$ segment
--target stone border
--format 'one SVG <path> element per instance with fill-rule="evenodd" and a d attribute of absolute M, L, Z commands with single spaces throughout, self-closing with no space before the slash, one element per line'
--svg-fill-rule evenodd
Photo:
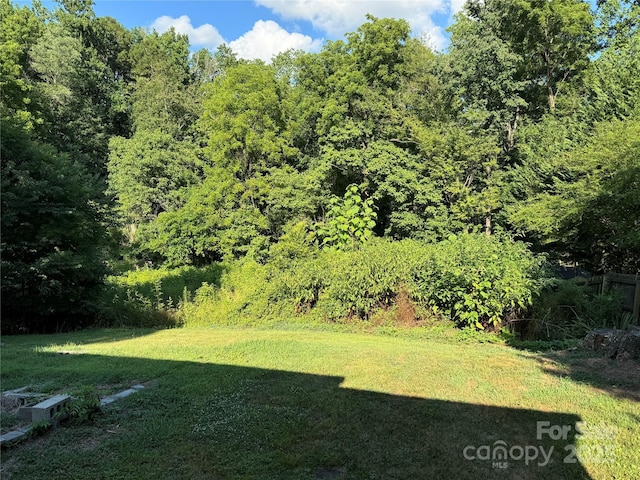
<path fill-rule="evenodd" d="M 0 447 L 4 447 L 12 445 L 27 439 L 35 423 L 46 422 L 53 423 L 54 416 L 64 408 L 74 398 L 67 395 L 55 395 L 33 406 L 25 406 L 27 398 L 41 398 L 47 395 L 32 392 L 23 393 L 29 387 L 23 387 L 1 393 L 4 404 L 5 398 L 15 399 L 19 404 L 18 417 L 24 420 L 33 422 L 28 426 L 22 427 L 6 433 L 0 436 Z M 128 389 L 112 395 L 105 397 L 100 400 L 100 408 L 104 407 L 141 390 L 146 386 L 137 384 Z"/>

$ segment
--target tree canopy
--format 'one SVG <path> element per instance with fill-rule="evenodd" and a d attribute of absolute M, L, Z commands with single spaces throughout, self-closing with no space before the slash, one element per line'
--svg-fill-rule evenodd
<path fill-rule="evenodd" d="M 298 238 L 303 224 L 319 248 L 358 244 L 373 236 L 434 242 L 468 231 L 525 240 L 531 249 L 559 261 L 578 263 L 593 272 L 640 272 L 640 8 L 636 1 L 600 0 L 594 9 L 584 0 L 468 0 L 450 28 L 451 44 L 445 52 L 435 52 L 412 36 L 406 20 L 366 16 L 361 26 L 342 40 L 327 41 L 319 52 L 288 51 L 267 62 L 242 60 L 228 46 L 192 52 L 186 35 L 127 29 L 111 18 L 95 16 L 91 0 L 61 0 L 52 12 L 38 5 L 23 8 L 1 0 L 0 70 L 2 137 L 2 309 L 18 330 L 26 321 L 88 314 L 90 292 L 99 287 L 109 267 L 124 259 L 132 265 L 202 265 L 228 258 L 250 257 L 268 262 L 270 248 L 281 239 Z"/>

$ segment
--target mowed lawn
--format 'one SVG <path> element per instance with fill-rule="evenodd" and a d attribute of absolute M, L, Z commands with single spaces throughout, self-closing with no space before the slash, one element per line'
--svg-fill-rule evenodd
<path fill-rule="evenodd" d="M 219 328 L 161 330 L 98 330 L 56 335 L 2 337 L 1 353 L 2 391 L 27 385 L 44 392 L 72 392 L 90 384 L 103 396 L 143 382 L 148 388 L 109 406 L 88 423 L 65 426 L 2 452 L 2 478 L 33 479 L 425 479 L 640 478 L 640 367 L 637 362 L 619 363 L 591 356 L 579 350 L 557 353 L 530 353 L 501 345 L 325 331 Z M 576 422 L 584 434 L 576 437 Z M 2 419 L 5 429 L 12 419 Z"/>

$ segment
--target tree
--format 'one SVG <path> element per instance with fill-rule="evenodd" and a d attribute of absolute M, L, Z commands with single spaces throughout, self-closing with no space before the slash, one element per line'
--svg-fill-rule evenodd
<path fill-rule="evenodd" d="M 170 135 L 179 140 L 184 138 L 198 116 L 200 98 L 190 70 L 189 44 L 187 35 L 180 35 L 172 29 L 160 35 L 155 31 L 151 34 L 143 34 L 132 46 L 130 52 L 130 61 L 133 66 L 132 71 L 135 83 L 132 99 L 132 115 L 135 130 L 159 130 Z"/>
<path fill-rule="evenodd" d="M 119 219 L 125 231 L 128 246 L 141 242 L 140 233 L 149 230 L 160 214 L 178 210 L 186 201 L 188 188 L 202 182 L 204 164 L 194 125 L 200 106 L 200 98 L 196 95 L 198 78 L 191 73 L 188 38 L 171 30 L 160 35 L 155 32 L 148 34 L 137 32 L 139 36 L 133 41 L 128 61 L 132 63 L 131 74 L 133 81 L 130 107 L 134 132 L 130 138 L 116 136 L 111 139 L 109 158 L 107 166 L 109 193 L 114 196 Z"/>
<path fill-rule="evenodd" d="M 455 114 L 453 110 L 456 103 L 453 99 L 454 95 L 449 87 L 452 74 L 449 67 L 448 55 L 435 54 L 416 39 L 409 39 L 404 50 L 405 63 L 403 67 L 405 72 L 400 79 L 400 86 L 397 90 L 395 101 L 405 117 L 414 117 L 425 125 L 440 122 L 445 123 L 452 120 Z"/>
<path fill-rule="evenodd" d="M 515 145 L 516 133 L 528 104 L 523 97 L 529 80 L 519 78 L 518 70 L 522 67 L 523 58 L 513 50 L 512 45 L 508 40 L 501 37 L 500 26 L 506 13 L 496 6 L 502 6 L 501 2 L 468 2 L 467 7 L 467 16 L 463 14 L 458 15 L 454 24 L 450 27 L 451 43 L 449 58 L 451 65 L 451 84 L 464 120 L 477 129 L 497 136 L 505 153 L 509 153 Z"/>
<path fill-rule="evenodd" d="M 602 47 L 600 54 L 592 63 L 585 76 L 587 95 L 586 107 L 588 120 L 597 121 L 628 117 L 640 111 L 640 20 L 640 4 L 615 0 L 600 2 L 600 7 L 597 12 L 597 18 L 599 29 L 599 40 Z"/>
<path fill-rule="evenodd" d="M 511 21 L 502 23 L 504 37 L 512 42 L 515 52 L 522 56 L 523 62 L 521 68 L 522 78 L 531 81 L 527 100 L 532 107 L 540 104 L 539 98 L 546 95 L 548 111 L 555 112 L 559 93 L 569 89 L 569 85 L 579 79 L 581 74 L 589 65 L 589 57 L 596 49 L 594 22 L 589 3 L 582 0 L 519 0 L 515 1 L 497 0 L 498 4 L 506 5 L 505 11 Z"/>
<path fill-rule="evenodd" d="M 100 181 L 81 164 L 50 147 L 33 141 L 18 122 L 5 118 L 1 124 L 2 190 L 2 327 L 4 331 L 21 332 L 43 331 L 50 332 L 58 329 L 75 327 L 92 320 L 95 313 L 95 300 L 105 273 L 104 254 L 106 234 L 102 218 L 102 207 L 104 203 Z"/>
<path fill-rule="evenodd" d="M 195 83 L 200 85 L 212 82 L 217 77 L 225 74 L 227 70 L 238 65 L 241 61 L 237 57 L 237 56 L 225 43 L 218 47 L 213 55 L 206 49 L 202 49 L 194 53 L 192 57 L 191 67 L 191 71 L 195 79 Z"/>
<path fill-rule="evenodd" d="M 201 182 L 203 164 L 194 145 L 187 141 L 177 141 L 170 135 L 158 130 L 138 131 L 130 140 L 115 136 L 110 143 L 111 152 L 108 164 L 109 178 L 109 191 L 116 196 L 119 212 L 126 224 L 133 225 L 134 230 L 137 225 L 154 220 L 160 213 L 175 210 L 184 204 L 185 188 Z"/>
<path fill-rule="evenodd" d="M 29 59 L 25 71 L 32 85 L 31 103 L 42 119 L 41 125 L 35 130 L 43 141 L 71 154 L 86 163 L 89 168 L 106 177 L 105 165 L 108 154 L 108 138 L 115 133 L 128 134 L 130 123 L 126 104 L 128 71 L 129 67 L 124 59 L 131 40 L 122 26 L 116 22 L 96 19 L 91 6 L 92 1 L 66 0 L 52 14 L 42 13 L 49 19 L 43 25 L 41 34 L 29 50 Z"/>
<path fill-rule="evenodd" d="M 27 8 L 16 9 L 8 0 L 1 0 L 0 5 L 0 18 L 2 18 L 2 29 L 0 29 L 0 114 L 2 118 L 9 116 L 16 116 L 22 119 L 29 128 L 33 128 L 35 122 L 39 120 L 30 103 L 30 96 L 31 84 L 25 76 L 25 70 L 29 50 L 36 41 L 42 26 L 35 15 Z"/>
<path fill-rule="evenodd" d="M 281 96 L 271 68 L 259 63 L 238 64 L 227 70 L 225 75 L 218 77 L 210 84 L 204 86 L 205 96 L 203 103 L 203 113 L 198 126 L 208 137 L 208 154 L 215 164 L 229 169 L 243 182 L 267 168 L 281 165 L 296 153 L 289 145 L 285 133 L 285 126 L 281 108 Z"/>
<path fill-rule="evenodd" d="M 362 72 L 369 85 L 374 88 L 379 89 L 382 93 L 393 92 L 400 86 L 401 79 L 405 73 L 405 61 L 404 50 L 409 38 L 410 27 L 406 20 L 386 19 L 379 19 L 371 15 L 366 15 L 367 21 L 353 33 L 347 35 L 348 45 L 355 60 L 356 68 Z"/>
<path fill-rule="evenodd" d="M 268 245 L 266 220 L 257 207 L 246 197 L 244 184 L 227 169 L 213 167 L 206 172 L 206 177 L 202 184 L 189 188 L 184 206 L 175 210 L 161 213 L 156 220 L 142 226 L 138 235 L 138 239 L 134 246 L 139 257 L 148 261 L 166 263 L 170 265 L 182 265 L 186 264 L 203 265 L 226 258 L 236 258 L 251 254 L 256 255 L 267 249 Z"/>
<path fill-rule="evenodd" d="M 612 270 L 636 273 L 640 265 L 640 238 L 638 234 L 640 222 L 640 206 L 638 202 L 637 187 L 640 181 L 640 123 L 636 118 L 623 121 L 614 120 L 600 124 L 591 140 L 583 145 L 578 144 L 571 150 L 555 158 L 555 164 L 549 174 L 549 182 L 514 209 L 511 218 L 514 224 L 538 242 L 598 272 Z"/>

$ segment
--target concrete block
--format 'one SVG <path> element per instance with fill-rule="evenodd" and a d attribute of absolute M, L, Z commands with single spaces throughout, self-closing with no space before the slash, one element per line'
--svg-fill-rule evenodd
<path fill-rule="evenodd" d="M 44 421 L 51 421 L 56 413 L 61 412 L 64 407 L 73 399 L 68 395 L 57 395 L 50 398 L 31 407 L 30 406 L 31 414 L 31 419 L 33 422 Z"/>
<path fill-rule="evenodd" d="M 20 420 L 24 421 L 31 422 L 32 418 L 32 414 L 31 407 L 20 407 L 18 410 L 17 415 Z"/>
<path fill-rule="evenodd" d="M 23 440 L 27 437 L 29 431 L 29 427 L 24 427 L 18 429 L 14 431 L 8 432 L 0 436 L 0 445 L 3 445 L 16 442 Z"/>
<path fill-rule="evenodd" d="M 13 393 L 18 393 L 23 392 L 29 388 L 29 386 L 25 386 L 23 387 L 18 388 L 10 390 L 9 390 L 2 392 L 2 396 Z"/>
<path fill-rule="evenodd" d="M 128 389 L 110 396 L 104 398 L 100 400 L 100 406 L 108 405 L 118 400 L 126 397 L 140 390 L 144 389 L 144 385 L 136 385 Z"/>
<path fill-rule="evenodd" d="M 4 392 L 0 398 L 2 406 L 8 408 L 12 408 L 24 406 L 30 403 L 34 403 L 38 400 L 46 396 L 45 394 L 36 393 Z"/>

